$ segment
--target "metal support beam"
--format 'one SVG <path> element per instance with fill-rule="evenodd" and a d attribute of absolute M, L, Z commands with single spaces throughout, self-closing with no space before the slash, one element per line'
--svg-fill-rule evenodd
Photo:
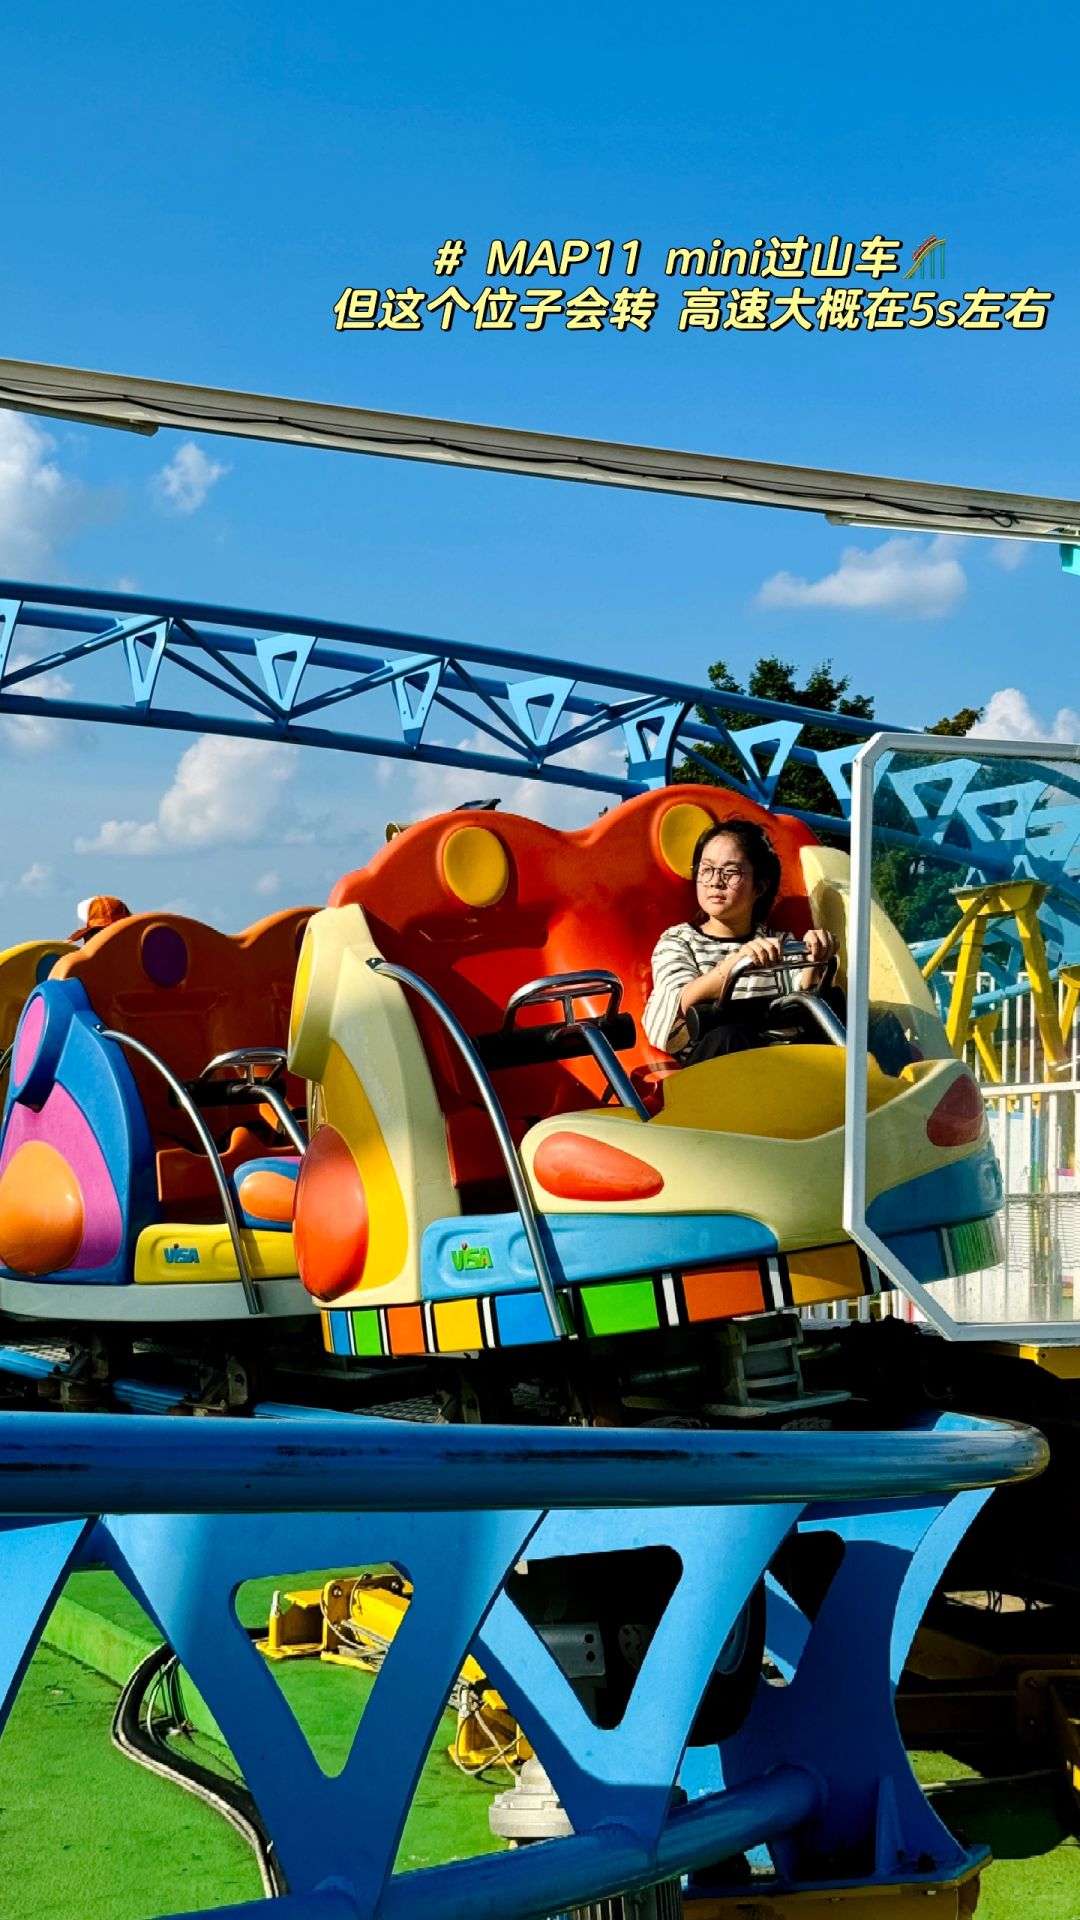
<path fill-rule="evenodd" d="M 587 483 L 669 493 L 728 502 L 823 513 L 833 523 L 1061 542 L 1080 541 L 1080 501 L 757 461 L 374 410 L 0 358 L 0 407 L 151 434 L 163 427 Z"/>

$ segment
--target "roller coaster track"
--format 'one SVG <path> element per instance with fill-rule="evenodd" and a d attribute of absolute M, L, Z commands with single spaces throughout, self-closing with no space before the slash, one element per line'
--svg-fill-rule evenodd
<path fill-rule="evenodd" d="M 850 818 L 850 763 L 881 723 L 587 663 L 328 620 L 160 598 L 0 581 L 0 714 L 99 722 L 185 733 L 212 733 L 338 750 L 519 780 L 524 777 L 617 798 L 704 773 L 765 807 L 773 806 L 787 764 L 817 768 L 835 799 L 834 812 L 792 810 L 816 831 L 845 836 Z M 874 827 L 883 841 L 909 846 L 932 859 L 963 863 L 987 879 L 1011 877 L 1019 850 L 1057 887 L 1058 906 L 1080 918 L 1080 888 L 1071 876 L 1080 832 L 1080 808 L 1066 803 L 1080 784 L 1063 768 L 1053 777 L 1067 793 L 1054 793 L 1042 765 L 1014 762 L 1008 787 L 982 788 L 977 748 L 970 757 L 885 771 L 892 797 L 891 824 Z M 824 724 L 849 742 L 823 751 L 806 744 L 807 730 Z"/>

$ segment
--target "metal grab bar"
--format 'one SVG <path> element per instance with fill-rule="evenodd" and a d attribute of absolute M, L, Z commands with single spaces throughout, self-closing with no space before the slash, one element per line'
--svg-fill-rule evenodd
<path fill-rule="evenodd" d="M 786 975 L 786 993 L 793 993 L 790 976 L 797 971 L 801 972 L 812 968 L 822 970 L 822 979 L 812 991 L 818 993 L 829 985 L 836 972 L 836 959 L 833 955 L 826 961 L 813 961 L 802 942 L 786 941 L 782 948 L 781 956 L 777 961 L 757 964 L 748 957 L 736 961 L 730 970 L 720 994 L 716 996 L 715 1004 L 724 1006 L 731 997 L 736 981 L 746 973 L 780 973 Z"/>
<path fill-rule="evenodd" d="M 166 1082 L 181 1108 L 191 1121 L 210 1163 L 221 1201 L 249 1314 L 257 1317 L 261 1312 L 261 1307 L 249 1266 L 231 1190 L 213 1139 L 186 1087 L 153 1051 L 129 1035 L 100 1026 L 96 1029 L 100 1036 L 136 1053 L 155 1069 Z"/>
<path fill-rule="evenodd" d="M 512 994 L 506 1006 L 502 1030 L 504 1034 L 511 1032 L 515 1026 L 517 1011 L 526 1006 L 559 1002 L 563 1010 L 564 1023 L 568 1026 L 582 1025 L 573 1013 L 573 1000 L 602 992 L 608 994 L 608 1005 L 603 1018 L 614 1018 L 620 1010 L 622 997 L 622 983 L 614 971 L 597 969 L 544 976 L 526 984 Z"/>
<path fill-rule="evenodd" d="M 833 1044 L 844 1048 L 847 1043 L 847 1034 L 845 1026 L 833 1009 L 814 992 L 802 990 L 787 994 L 772 1001 L 770 1005 L 770 1014 L 782 1015 L 786 1012 L 801 1010 L 816 1021 Z"/>
<path fill-rule="evenodd" d="M 375 973 L 394 980 L 417 994 L 435 1013 L 456 1045 L 473 1078 L 494 1130 L 524 1230 L 553 1334 L 560 1340 L 569 1337 L 562 1321 L 552 1276 L 540 1235 L 536 1214 L 513 1139 L 491 1081 L 469 1036 L 449 1007 L 421 976 L 408 969 L 374 955 L 366 964 Z"/>
<path fill-rule="evenodd" d="M 608 1005 L 600 1020 L 612 1019 L 618 1015 L 622 998 L 622 982 L 614 972 L 603 968 L 541 977 L 516 990 L 507 1003 L 501 1032 L 506 1036 L 515 1030 L 517 1011 L 527 1006 L 559 1003 L 563 1009 L 563 1027 L 550 1023 L 550 1031 L 574 1031 L 580 1033 L 619 1102 L 633 1111 L 646 1123 L 649 1118 L 648 1110 L 599 1025 L 597 1016 L 577 1017 L 572 1009 L 574 1001 L 587 995 L 607 993 Z"/>
<path fill-rule="evenodd" d="M 254 1097 L 271 1107 L 285 1135 L 302 1156 L 310 1142 L 286 1103 L 283 1093 L 273 1083 L 273 1073 L 265 1080 L 256 1080 L 254 1069 L 261 1065 L 273 1065 L 275 1072 L 286 1064 L 285 1049 L 266 1047 L 251 1047 L 224 1053 L 211 1060 L 199 1076 L 200 1082 L 209 1080 L 226 1069 L 242 1069 L 238 1083 L 251 1087 Z"/>
<path fill-rule="evenodd" d="M 646 1106 L 606 1036 L 596 1025 L 588 1021 L 573 1022 L 569 1026 L 580 1032 L 620 1104 L 634 1111 L 643 1122 L 647 1123 L 650 1117 Z"/>

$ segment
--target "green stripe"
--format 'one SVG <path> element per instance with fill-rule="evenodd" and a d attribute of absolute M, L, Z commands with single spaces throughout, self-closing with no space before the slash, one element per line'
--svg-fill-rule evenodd
<path fill-rule="evenodd" d="M 994 1266 L 1001 1258 L 992 1221 L 980 1220 L 950 1227 L 946 1230 L 954 1271 L 960 1275 Z"/>
<path fill-rule="evenodd" d="M 652 1278 L 643 1278 L 634 1281 L 581 1288 L 581 1297 L 587 1333 L 594 1335 L 614 1334 L 658 1328 L 659 1322 Z"/>
<path fill-rule="evenodd" d="M 355 1352 L 358 1357 L 382 1356 L 382 1346 L 377 1309 L 358 1309 L 351 1312 Z"/>

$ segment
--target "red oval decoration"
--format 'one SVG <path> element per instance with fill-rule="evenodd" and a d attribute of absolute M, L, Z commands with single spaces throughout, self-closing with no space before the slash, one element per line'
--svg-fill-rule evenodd
<path fill-rule="evenodd" d="M 654 1196 L 663 1189 L 663 1177 L 655 1168 L 639 1158 L 617 1147 L 577 1133 L 560 1132 L 548 1136 L 537 1149 L 533 1163 L 536 1180 L 548 1192 L 559 1197 L 584 1201 L 638 1200 Z"/>
<path fill-rule="evenodd" d="M 984 1112 L 982 1099 L 975 1081 L 966 1073 L 955 1078 L 927 1120 L 926 1131 L 932 1144 L 942 1147 L 953 1147 L 969 1143 L 978 1138 L 983 1126 Z"/>
<path fill-rule="evenodd" d="M 299 1274 L 307 1290 L 318 1299 L 331 1300 L 357 1286 L 362 1278 L 368 1250 L 369 1222 L 364 1182 L 347 1143 L 333 1127 L 325 1123 L 317 1129 L 304 1155 L 296 1185 L 294 1216 L 294 1243 Z"/>

